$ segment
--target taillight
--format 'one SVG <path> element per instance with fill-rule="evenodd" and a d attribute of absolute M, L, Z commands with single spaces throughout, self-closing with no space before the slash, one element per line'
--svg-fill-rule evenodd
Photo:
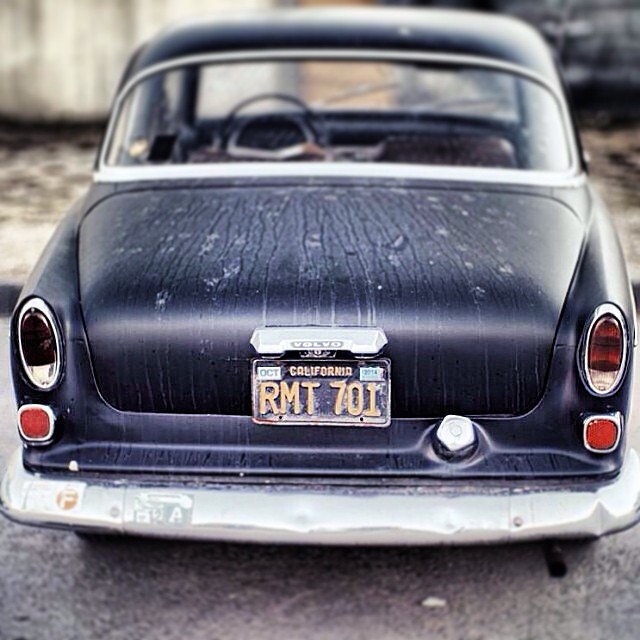
<path fill-rule="evenodd" d="M 581 359 L 579 365 L 582 376 L 586 386 L 594 395 L 605 396 L 613 394 L 618 388 L 626 371 L 627 349 L 627 333 L 624 318 L 618 308 L 611 304 L 605 304 L 597 307 L 586 326 L 580 351 Z"/>
<path fill-rule="evenodd" d="M 59 380 L 61 369 L 61 361 L 62 357 L 60 335 L 53 314 L 47 304 L 39 298 L 35 298 L 28 301 L 22 308 L 19 315 L 17 329 L 19 351 L 24 372 L 29 380 L 36 388 L 44 390 L 52 388 Z"/>

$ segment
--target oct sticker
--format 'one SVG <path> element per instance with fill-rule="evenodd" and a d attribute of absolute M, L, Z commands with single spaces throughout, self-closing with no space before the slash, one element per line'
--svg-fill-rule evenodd
<path fill-rule="evenodd" d="M 278 381 L 282 380 L 282 368 L 279 366 L 258 366 L 256 372 L 256 376 L 258 380 L 263 381 Z"/>

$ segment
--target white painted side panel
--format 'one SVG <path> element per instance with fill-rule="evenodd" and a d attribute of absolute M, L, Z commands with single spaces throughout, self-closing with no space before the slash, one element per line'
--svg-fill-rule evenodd
<path fill-rule="evenodd" d="M 164 27 L 178 20 L 193 18 L 214 12 L 237 11 L 268 7 L 272 0 L 108 0 L 1 0 L 0 5 L 0 116 L 26 120 L 96 120 L 106 117 L 117 84 L 129 56 L 139 44 Z"/>

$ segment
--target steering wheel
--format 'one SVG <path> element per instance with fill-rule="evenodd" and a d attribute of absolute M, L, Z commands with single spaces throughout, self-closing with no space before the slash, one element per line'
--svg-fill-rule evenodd
<path fill-rule="evenodd" d="M 318 117 L 305 102 L 298 97 L 282 93 L 265 93 L 253 96 L 238 103 L 228 114 L 221 126 L 221 146 L 230 156 L 266 160 L 284 160 L 305 155 L 310 155 L 324 158 L 327 154 L 320 141 L 320 136 L 314 124 Z M 279 118 L 293 124 L 299 129 L 303 142 L 278 149 L 263 149 L 255 147 L 244 146 L 239 143 L 243 133 L 258 120 Z M 249 116 L 246 120 L 238 125 L 235 122 L 239 114 L 248 107 L 264 100 L 277 100 L 290 103 L 298 107 L 302 111 L 297 114 L 259 114 L 253 117 Z"/>

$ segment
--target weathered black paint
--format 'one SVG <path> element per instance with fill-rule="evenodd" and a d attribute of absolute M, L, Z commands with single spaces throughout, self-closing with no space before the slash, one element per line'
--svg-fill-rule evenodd
<path fill-rule="evenodd" d="M 249 14 L 233 18 L 217 18 L 178 26 L 163 32 L 138 51 L 123 79 L 123 84 L 137 73 L 158 64 L 177 58 L 220 52 L 286 49 L 340 49 L 430 52 L 476 56 L 517 64 L 536 72 L 556 86 L 558 81 L 553 59 L 548 47 L 537 31 L 520 21 L 507 17 L 460 11 L 375 8 L 359 8 L 355 9 L 283 10 Z"/>
<path fill-rule="evenodd" d="M 122 411 L 251 415 L 250 360 L 257 355 L 248 342 L 255 327 L 267 326 L 380 326 L 390 338 L 387 354 L 393 361 L 393 416 L 429 418 L 450 413 L 470 415 L 519 415 L 533 407 L 542 394 L 556 328 L 582 243 L 582 224 L 571 210 L 553 200 L 537 196 L 505 195 L 473 190 L 452 192 L 421 188 L 309 187 L 266 187 L 145 191 L 112 197 L 96 207 L 81 225 L 79 252 L 81 300 L 98 383 L 105 400 Z"/>
<path fill-rule="evenodd" d="M 316 475 L 401 475 L 437 477 L 505 477 L 518 478 L 583 476 L 615 473 L 622 461 L 622 451 L 600 457 L 583 450 L 579 417 L 584 413 L 620 410 L 627 418 L 630 404 L 631 374 L 613 397 L 602 399 L 591 397 L 580 382 L 575 365 L 576 346 L 586 318 L 596 305 L 606 300 L 619 304 L 631 325 L 634 317 L 629 284 L 620 248 L 605 209 L 586 187 L 552 192 L 544 189 L 501 187 L 495 197 L 503 202 L 519 198 L 529 202 L 546 202 L 570 221 L 574 215 L 547 198 L 552 197 L 572 208 L 584 229 L 585 241 L 556 332 L 551 362 L 541 399 L 532 410 L 518 417 L 488 416 L 478 417 L 481 441 L 477 451 L 467 462 L 451 464 L 435 456 L 430 438 L 440 416 L 397 419 L 386 429 L 256 426 L 248 416 L 153 413 L 117 410 L 106 403 L 97 390 L 80 304 L 76 233 L 84 213 L 103 200 L 103 213 L 115 202 L 152 189 L 160 200 L 165 193 L 170 201 L 175 197 L 175 186 L 157 185 L 94 186 L 84 203 L 67 217 L 22 293 L 22 299 L 32 294 L 44 296 L 55 308 L 65 335 L 66 361 L 63 381 L 54 394 L 36 393 L 26 385 L 13 358 L 15 388 L 19 404 L 31 401 L 50 403 L 59 417 L 57 442 L 50 446 L 25 450 L 25 464 L 34 469 L 67 469 L 70 460 L 78 461 L 81 471 L 184 473 L 196 474 L 237 473 Z M 365 191 L 399 188 L 414 191 L 419 185 L 400 182 L 326 180 L 322 182 L 295 180 L 296 190 L 316 189 L 340 192 L 348 186 Z M 200 181 L 180 184 L 184 193 L 253 189 L 266 190 L 289 189 L 291 180 L 274 180 L 262 183 Z M 467 190 L 491 194 L 486 186 L 469 184 L 455 186 L 439 183 L 424 191 L 438 193 L 454 202 Z M 139 237 L 129 237 L 126 247 L 138 246 Z M 496 318 L 496 331 L 503 330 L 502 318 Z M 108 198 L 117 192 L 129 194 L 121 198 Z M 107 236 L 118 229 L 104 228 Z"/>

